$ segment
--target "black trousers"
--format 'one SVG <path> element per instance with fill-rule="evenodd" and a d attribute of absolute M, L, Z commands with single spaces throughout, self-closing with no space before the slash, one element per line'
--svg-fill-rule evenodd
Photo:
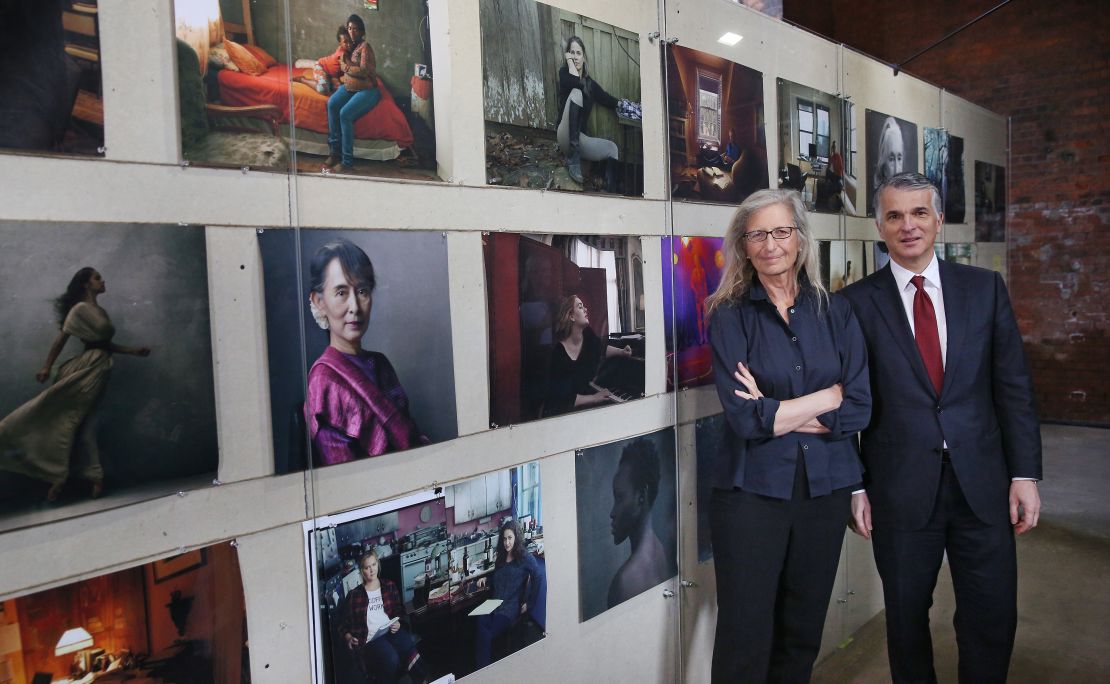
<path fill-rule="evenodd" d="M 786 501 L 739 490 L 714 489 L 711 505 L 711 528 L 717 588 L 718 614 L 712 665 L 712 681 L 716 684 L 808 683 L 818 651 L 847 523 L 850 517 L 851 488 L 840 489 L 824 497 L 808 498 L 804 466 L 799 459 L 792 500 Z"/>
<path fill-rule="evenodd" d="M 893 682 L 897 684 L 936 683 L 928 613 L 943 556 L 947 552 L 956 599 L 954 623 L 959 651 L 959 681 L 965 684 L 1005 683 L 1016 630 L 1016 549 L 1011 525 L 986 525 L 971 511 L 950 464 L 945 464 L 933 514 L 924 528 L 910 531 L 885 528 L 876 520 L 872 534 L 876 564 L 883 583 L 886 612 L 888 649 Z"/>

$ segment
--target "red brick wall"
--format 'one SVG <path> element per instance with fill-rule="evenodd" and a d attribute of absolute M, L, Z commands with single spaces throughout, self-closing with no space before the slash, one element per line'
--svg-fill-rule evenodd
<path fill-rule="evenodd" d="M 1009 287 L 1032 367 L 1042 419 L 1110 424 L 1110 342 L 1107 335 L 1107 299 L 1110 294 L 1110 208 L 1106 205 L 1110 180 L 1110 147 L 1107 134 L 1110 117 L 1110 13 L 1096 0 L 1014 0 L 1000 10 L 905 66 L 903 70 L 1011 119 L 1011 159 L 1009 169 Z M 888 62 L 898 63 L 998 3 L 980 0 L 899 3 L 870 0 L 831 0 L 822 3 L 786 0 L 784 18 Z"/>

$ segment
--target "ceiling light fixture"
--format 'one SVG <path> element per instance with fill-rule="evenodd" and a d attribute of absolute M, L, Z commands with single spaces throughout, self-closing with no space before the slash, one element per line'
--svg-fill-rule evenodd
<path fill-rule="evenodd" d="M 734 46 L 742 40 L 742 36 L 736 34 L 731 32 L 725 32 L 718 40 L 718 42 L 730 47 Z"/>

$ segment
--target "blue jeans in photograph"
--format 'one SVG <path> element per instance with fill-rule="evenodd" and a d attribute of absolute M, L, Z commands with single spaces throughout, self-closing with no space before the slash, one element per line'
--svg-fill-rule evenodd
<path fill-rule="evenodd" d="M 337 89 L 327 101 L 328 121 L 328 141 L 330 153 L 337 156 L 341 154 L 342 164 L 349 166 L 353 165 L 354 127 L 357 120 L 371 111 L 382 100 L 379 87 L 350 93 L 343 84 Z"/>

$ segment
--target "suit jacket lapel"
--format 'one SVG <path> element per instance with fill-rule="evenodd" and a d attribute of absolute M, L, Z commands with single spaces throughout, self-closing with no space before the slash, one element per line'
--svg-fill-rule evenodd
<path fill-rule="evenodd" d="M 875 289 L 872 296 L 876 306 L 891 333 L 891 337 L 905 356 L 919 381 L 935 396 L 936 392 L 929 378 L 908 321 L 903 303 L 897 287 L 897 283 L 888 264 L 877 273 L 874 282 Z"/>
<path fill-rule="evenodd" d="M 945 373 L 945 380 L 942 387 L 942 395 L 948 390 L 962 356 L 963 343 L 968 328 L 969 304 L 971 295 L 967 290 L 967 283 L 959 276 L 959 272 L 943 259 L 938 262 L 944 303 L 947 333 Z"/>

